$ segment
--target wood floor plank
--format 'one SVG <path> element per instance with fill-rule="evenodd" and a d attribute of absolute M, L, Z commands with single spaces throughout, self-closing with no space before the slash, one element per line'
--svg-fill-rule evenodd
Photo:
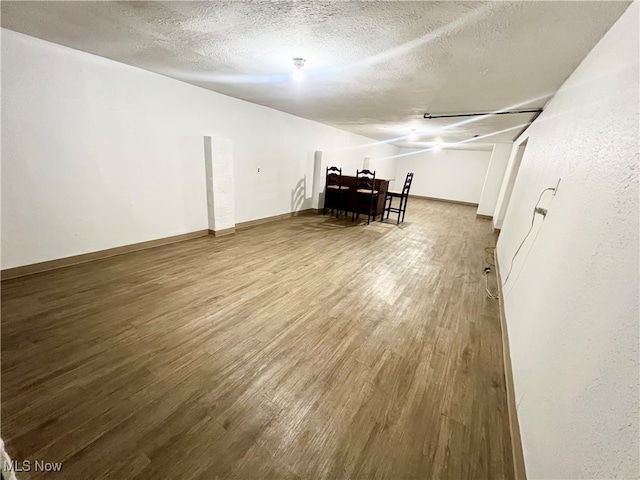
<path fill-rule="evenodd" d="M 64 462 L 60 473 L 25 472 L 18 478 L 59 480 L 180 478 L 289 479 L 346 478 L 417 479 L 513 479 L 498 306 L 484 291 L 484 248 L 495 243 L 490 221 L 477 218 L 473 207 L 411 198 L 405 223 L 358 224 L 322 216 L 300 216 L 246 228 L 229 237 L 205 237 L 2 282 L 2 437 L 13 460 Z"/>

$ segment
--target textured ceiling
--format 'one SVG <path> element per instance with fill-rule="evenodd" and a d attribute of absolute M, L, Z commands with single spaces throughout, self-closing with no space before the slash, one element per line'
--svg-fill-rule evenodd
<path fill-rule="evenodd" d="M 73 1 L 1 2 L 3 27 L 146 69 L 219 92 L 381 140 L 406 136 L 416 129 L 412 137 L 395 141 L 397 145 L 414 146 L 463 141 L 481 135 L 475 142 L 511 141 L 519 134 L 533 115 L 523 115 L 441 121 L 422 119 L 424 112 L 434 114 L 494 111 L 515 106 L 519 108 L 542 107 L 584 57 L 628 6 L 629 2 L 602 1 L 528 2 L 323 2 L 319 1 L 275 2 L 261 0 L 249 2 L 92 2 Z M 293 56 L 307 59 L 303 81 L 292 80 Z M 488 133 L 505 131 L 485 138 Z"/>

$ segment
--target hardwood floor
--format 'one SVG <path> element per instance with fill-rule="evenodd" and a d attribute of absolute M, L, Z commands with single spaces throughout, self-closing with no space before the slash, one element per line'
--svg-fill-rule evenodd
<path fill-rule="evenodd" d="M 495 243 L 490 221 L 476 218 L 473 207 L 410 198 L 404 225 L 376 222 L 366 226 L 320 216 L 303 216 L 261 225 L 221 238 L 207 237 L 2 282 L 2 436 L 12 460 L 63 462 L 61 473 L 24 472 L 18 479 L 235 479 L 356 478 L 416 479 L 513 478 L 497 301 L 486 298 L 483 280 L 484 248 Z"/>

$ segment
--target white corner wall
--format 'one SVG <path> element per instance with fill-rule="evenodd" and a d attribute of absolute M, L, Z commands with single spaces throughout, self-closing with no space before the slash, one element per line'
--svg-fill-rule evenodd
<path fill-rule="evenodd" d="M 491 156 L 491 151 L 483 151 L 448 149 L 411 154 L 415 149 L 400 148 L 395 177 L 401 186 L 408 172 L 415 172 L 410 194 L 415 195 L 478 204 Z"/>
<path fill-rule="evenodd" d="M 335 150 L 337 160 L 361 164 L 363 157 L 381 158 L 393 156 L 397 149 L 348 132 L 226 96 L 110 60 L 2 29 L 2 269 L 10 268 L 208 228 L 204 136 L 226 140 L 233 154 L 235 223 L 317 206 L 318 199 L 312 197 L 313 159 L 315 150 Z M 386 170 L 395 171 L 394 158 L 385 161 Z"/>
<path fill-rule="evenodd" d="M 509 143 L 498 143 L 494 145 L 481 193 L 477 211 L 478 215 L 493 216 L 501 186 L 504 178 L 507 165 L 509 159 L 513 144 Z"/>
<path fill-rule="evenodd" d="M 555 198 L 547 191 L 541 205 L 550 210 L 544 222 L 538 218 L 531 234 L 515 261 L 511 277 L 503 288 L 519 421 L 528 478 L 629 478 L 638 478 L 639 471 L 639 225 L 638 194 L 639 135 L 638 2 L 628 9 L 557 92 L 540 117 L 527 129 L 528 142 L 496 249 L 504 282 L 513 256 L 530 225 L 532 210 L 541 191 L 563 178 Z"/>

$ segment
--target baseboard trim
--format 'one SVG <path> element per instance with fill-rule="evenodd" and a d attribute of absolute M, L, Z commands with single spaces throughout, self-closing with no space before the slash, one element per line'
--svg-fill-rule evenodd
<path fill-rule="evenodd" d="M 210 235 L 218 237 L 234 234 L 238 230 L 247 228 L 266 223 L 298 216 L 313 215 L 318 213 L 319 209 L 312 208 L 240 223 L 233 227 L 216 231 L 208 229 L 191 232 L 184 234 L 147 241 L 68 257 L 17 267 L 0 270 L 0 280 L 7 280 L 88 262 L 102 259 L 155 247 L 179 242 Z"/>
<path fill-rule="evenodd" d="M 310 208 L 308 209 L 267 217 L 244 222 L 236 224 L 236 230 L 239 230 L 248 228 L 263 224 L 294 217 L 299 216 L 313 215 L 318 213 L 319 209 Z"/>
<path fill-rule="evenodd" d="M 430 200 L 448 203 L 463 205 L 469 206 L 473 206 L 477 207 L 479 203 L 475 203 L 445 199 L 433 197 L 423 196 L 410 194 L 408 198 L 413 198 Z"/>
<path fill-rule="evenodd" d="M 229 228 L 218 230 L 208 230 L 209 235 L 214 235 L 212 236 L 219 237 L 234 234 L 236 229 L 235 227 L 231 227 Z"/>
<path fill-rule="evenodd" d="M 503 348 L 503 359 L 508 411 L 509 425 L 511 440 L 511 446 L 514 465 L 514 478 L 517 480 L 526 480 L 526 473 L 518 419 L 511 360 L 507 328 L 501 277 L 497 253 L 494 255 L 496 270 L 496 275 L 498 287 L 500 319 Z"/>
<path fill-rule="evenodd" d="M 200 230 L 183 234 L 112 248 L 43 262 L 28 265 L 5 269 L 0 272 L 0 280 L 6 280 L 16 278 L 83 263 L 156 247 L 180 242 L 209 235 L 209 230 Z"/>
<path fill-rule="evenodd" d="M 480 214 L 476 214 L 476 217 L 484 219 L 492 220 L 493 218 L 492 216 L 488 215 Z"/>

